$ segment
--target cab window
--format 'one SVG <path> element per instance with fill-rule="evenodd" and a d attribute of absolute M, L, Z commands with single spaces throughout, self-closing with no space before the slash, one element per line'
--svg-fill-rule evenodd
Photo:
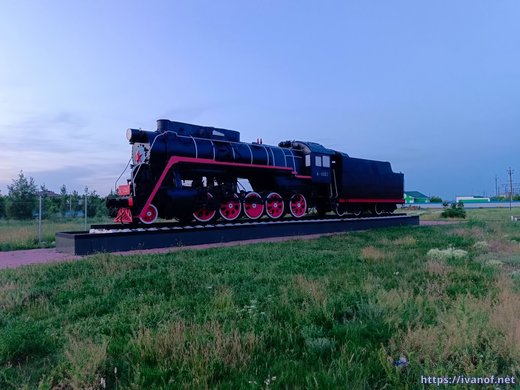
<path fill-rule="evenodd" d="M 322 163 L 323 161 L 323 167 L 328 168 L 330 167 L 330 156 L 323 156 Z"/>

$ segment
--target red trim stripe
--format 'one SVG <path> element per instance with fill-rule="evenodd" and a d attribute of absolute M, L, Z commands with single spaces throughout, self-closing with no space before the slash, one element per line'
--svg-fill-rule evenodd
<path fill-rule="evenodd" d="M 350 198 L 348 199 L 343 198 L 339 199 L 340 204 L 341 203 L 404 203 L 404 199 L 382 199 L 368 198 L 364 199 L 360 198 Z"/>

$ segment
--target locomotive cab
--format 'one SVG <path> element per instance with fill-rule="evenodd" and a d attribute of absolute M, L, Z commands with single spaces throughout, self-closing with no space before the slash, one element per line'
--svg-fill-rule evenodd
<path fill-rule="evenodd" d="M 332 166 L 332 157 L 337 153 L 334 151 L 326 148 L 319 144 L 311 142 L 293 141 L 287 141 L 279 144 L 282 146 L 289 145 L 294 149 L 303 152 L 304 157 L 306 174 L 312 177 L 312 182 L 316 184 L 330 184 L 332 176 L 331 170 Z"/>

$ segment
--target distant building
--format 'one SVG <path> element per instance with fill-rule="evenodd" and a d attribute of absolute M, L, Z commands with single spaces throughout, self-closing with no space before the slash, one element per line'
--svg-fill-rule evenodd
<path fill-rule="evenodd" d="M 406 204 L 413 204 L 420 203 L 418 204 L 430 203 L 430 201 L 429 197 L 417 191 L 405 191 L 404 194 L 404 199 Z"/>
<path fill-rule="evenodd" d="M 59 197 L 60 195 L 50 190 L 45 190 L 43 191 L 39 191 L 38 194 L 44 197 Z"/>
<path fill-rule="evenodd" d="M 490 198 L 489 197 L 475 196 L 457 196 L 456 198 L 456 202 L 459 203 L 459 202 L 466 203 L 485 203 L 490 202 Z"/>

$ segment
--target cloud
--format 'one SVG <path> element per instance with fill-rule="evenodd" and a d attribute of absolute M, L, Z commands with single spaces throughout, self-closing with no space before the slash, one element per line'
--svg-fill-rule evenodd
<path fill-rule="evenodd" d="M 105 195 L 109 193 L 111 189 L 114 189 L 116 180 L 124 169 L 125 162 L 107 164 L 103 162 L 96 162 L 80 166 L 56 166 L 50 169 L 38 170 L 33 167 L 26 167 L 23 171 L 26 176 L 33 177 L 38 186 L 45 184 L 48 189 L 58 192 L 61 186 L 65 184 L 68 191 L 75 190 L 83 194 L 85 186 L 101 195 Z M 16 177 L 20 169 L 18 168 L 12 172 L 8 172 L 10 176 L 4 176 L 4 170 L 0 170 L 0 189 L 3 194 L 7 193 L 7 185 L 12 184 L 12 179 Z M 119 179 L 119 184 L 124 184 L 129 176 L 129 170 Z"/>
<path fill-rule="evenodd" d="M 45 184 L 50 188 L 55 183 L 71 185 L 80 185 L 81 189 L 88 185 L 96 189 L 109 191 L 109 178 L 113 173 L 112 182 L 116 179 L 120 172 L 111 172 L 110 168 L 116 171 L 122 169 L 126 163 L 129 153 L 128 146 L 124 143 L 106 143 L 106 135 L 98 130 L 92 131 L 90 127 L 94 127 L 81 114 L 71 111 L 63 110 L 50 115 L 34 115 L 26 119 L 5 124 L 0 126 L 0 131 L 2 135 L 0 143 L 2 161 L 0 165 L 0 186 L 4 192 L 7 184 L 22 170 L 27 174 L 34 177 L 38 184 Z M 98 174 L 100 186 L 96 180 Z"/>
<path fill-rule="evenodd" d="M 8 149 L 17 150 L 21 152 L 44 151 L 65 152 L 75 150 L 75 143 L 79 140 L 88 143 L 92 141 L 92 137 L 87 130 L 88 122 L 79 114 L 68 111 L 63 111 L 52 115 L 44 115 L 34 116 L 24 120 L 13 123 L 3 125 L 2 127 L 5 131 L 4 144 Z"/>

